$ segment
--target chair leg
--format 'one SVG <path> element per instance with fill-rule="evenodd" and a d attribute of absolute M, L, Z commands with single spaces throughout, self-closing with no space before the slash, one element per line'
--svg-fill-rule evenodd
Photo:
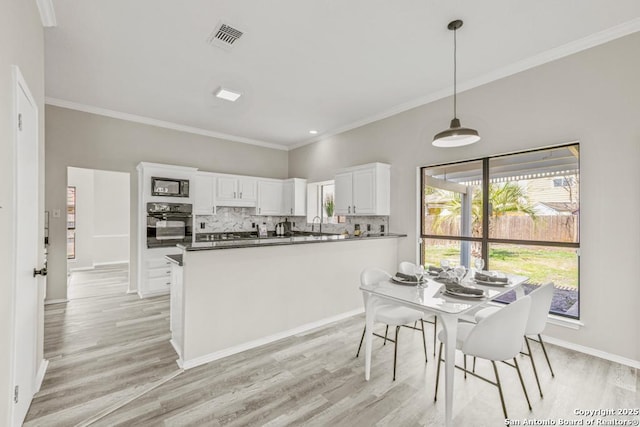
<path fill-rule="evenodd" d="M 425 363 L 427 363 L 427 353 L 426 342 L 424 326 L 424 322 L 421 318 L 421 321 L 422 337 L 424 350 L 425 358 Z"/>
<path fill-rule="evenodd" d="M 386 326 L 384 340 L 383 346 L 384 345 L 386 345 L 387 339 L 388 330 L 389 326 L 387 324 Z"/>
<path fill-rule="evenodd" d="M 498 373 L 497 367 L 495 361 L 491 361 L 492 365 L 493 365 L 496 381 L 497 386 L 498 388 L 502 406 L 505 420 L 506 418 L 507 420 L 508 416 L 504 400 L 504 398 Z"/>
<path fill-rule="evenodd" d="M 396 366 L 397 354 L 398 338 L 398 334 L 400 327 L 401 326 L 396 326 L 395 340 L 394 347 L 394 359 L 393 364 L 394 362 L 393 369 L 393 381 L 395 381 L 396 377 Z"/>
<path fill-rule="evenodd" d="M 537 385 L 539 389 L 540 397 L 543 398 L 543 394 L 541 388 L 533 356 L 529 342 L 528 338 L 525 335 L 525 341 L 527 348 L 528 354 L 531 361 L 532 366 Z"/>
<path fill-rule="evenodd" d="M 417 328 L 417 321 L 414 321 L 414 326 L 413 324 L 414 329 Z"/>
<path fill-rule="evenodd" d="M 363 331 L 359 346 L 355 357 L 358 358 L 360 350 L 361 350 L 361 346 L 362 346 L 366 330 L 366 325 L 364 329 L 363 327 Z"/>
<path fill-rule="evenodd" d="M 553 370 L 551 366 L 550 361 L 548 357 L 544 343 L 540 334 L 538 334 L 538 337 L 543 350 L 543 352 L 550 370 L 551 372 L 552 377 L 555 377 Z"/>
<path fill-rule="evenodd" d="M 514 357 L 513 361 L 517 371 L 525 396 L 528 406 L 530 412 L 532 408 L 530 402 L 522 376 L 517 361 L 518 360 Z"/>
<path fill-rule="evenodd" d="M 437 329 L 437 323 L 438 317 L 436 316 L 434 316 L 434 321 L 433 326 L 434 324 L 433 341 L 433 355 L 435 358 L 436 352 L 436 347 Z"/>
<path fill-rule="evenodd" d="M 467 377 L 467 355 L 465 354 L 463 354 L 463 359 L 464 375 L 465 380 Z"/>
<path fill-rule="evenodd" d="M 476 358 L 474 355 L 473 361 L 472 372 L 475 373 L 476 363 Z"/>
<path fill-rule="evenodd" d="M 435 386 L 434 401 L 437 401 L 437 396 L 439 380 L 440 369 L 442 360 L 443 343 L 441 341 L 439 348 L 438 357 L 436 363 L 437 361 L 437 371 L 436 375 Z"/>

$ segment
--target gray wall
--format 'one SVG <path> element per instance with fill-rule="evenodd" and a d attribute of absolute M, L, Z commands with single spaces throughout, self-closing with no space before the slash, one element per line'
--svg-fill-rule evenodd
<path fill-rule="evenodd" d="M 640 32 L 462 93 L 458 96 L 459 115 L 464 125 L 478 129 L 483 139 L 477 144 L 466 148 L 440 149 L 431 146 L 432 135 L 448 127 L 451 117 L 452 99 L 441 100 L 289 152 L 289 172 L 291 176 L 306 176 L 310 181 L 330 179 L 337 168 L 378 161 L 392 164 L 392 189 L 390 231 L 408 233 L 399 249 L 399 259 L 416 260 L 417 199 L 416 167 L 449 162 L 576 141 L 581 141 L 581 310 L 584 327 L 577 331 L 551 325 L 546 330 L 550 336 L 640 362 L 638 305 L 640 290 L 635 271 L 640 264 L 640 201 L 637 188 L 640 178 Z"/>
<path fill-rule="evenodd" d="M 44 151 L 44 52 L 43 30 L 35 1 L 13 0 L 2 1 L 0 17 L 0 154 L 0 217 L 0 284 L 2 295 L 0 299 L 0 374 L 0 425 L 9 425 L 9 412 L 12 401 L 8 391 L 12 389 L 10 374 L 10 352 L 6 349 L 11 349 L 13 288 L 12 277 L 13 265 L 11 255 L 15 249 L 11 237 L 13 233 L 15 217 L 14 194 L 14 102 L 14 87 L 11 65 L 18 65 L 37 103 L 39 116 L 40 163 L 39 167 L 43 171 Z M 37 364 L 42 360 L 42 329 L 38 333 Z M 40 191 L 40 212 L 44 211 L 44 192 Z M 43 214 L 39 223 L 40 239 L 43 235 Z M 40 173 L 40 188 L 44 188 L 44 174 Z M 43 326 L 41 309 L 39 325 Z M 43 263 L 43 256 L 41 252 L 39 264 Z"/>
<path fill-rule="evenodd" d="M 141 161 L 195 167 L 205 171 L 242 174 L 275 178 L 286 178 L 288 174 L 288 152 L 186 133 L 47 105 L 46 138 L 46 210 L 60 209 L 64 213 L 66 201 L 67 167 L 89 168 L 130 173 L 131 236 L 137 236 L 138 197 L 136 165 Z M 47 295 L 48 300 L 66 299 L 66 258 L 65 219 L 61 218 L 50 218 L 49 273 Z M 137 270 L 137 238 L 131 238 L 131 258 L 130 281 L 135 282 Z M 137 287 L 132 283 L 132 290 Z"/>

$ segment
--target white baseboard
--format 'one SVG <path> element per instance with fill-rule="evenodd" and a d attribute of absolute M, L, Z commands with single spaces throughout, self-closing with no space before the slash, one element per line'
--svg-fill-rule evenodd
<path fill-rule="evenodd" d="M 144 292 L 140 290 L 136 290 L 138 291 L 134 291 L 131 293 L 137 292 L 138 296 L 142 299 L 152 297 L 163 295 L 167 295 L 171 292 L 169 290 L 161 291 L 148 292 Z"/>
<path fill-rule="evenodd" d="M 174 341 L 172 337 L 170 340 L 170 343 L 176 352 L 179 357 L 178 361 L 178 365 L 182 368 L 181 364 L 182 362 L 182 352 L 181 350 L 175 341 Z"/>
<path fill-rule="evenodd" d="M 103 262 L 93 263 L 93 267 L 106 266 L 124 264 L 129 264 L 129 261 L 127 260 L 123 260 L 119 261 L 113 261 Z"/>
<path fill-rule="evenodd" d="M 543 340 L 547 343 L 555 345 L 586 354 L 597 357 L 634 368 L 640 369 L 640 361 L 627 358 L 600 350 L 566 341 L 549 336 L 543 335 Z"/>
<path fill-rule="evenodd" d="M 34 389 L 34 393 L 36 393 L 40 390 L 46 371 L 48 367 L 49 361 L 48 359 L 43 359 L 38 370 L 35 380 Z"/>
<path fill-rule="evenodd" d="M 178 365 L 182 368 L 186 370 L 238 353 L 267 344 L 314 329 L 360 314 L 365 310 L 361 308 L 317 321 L 305 324 L 295 328 L 255 340 L 251 341 L 189 360 L 183 360 L 182 358 L 178 361 Z"/>
<path fill-rule="evenodd" d="M 87 271 L 94 270 L 95 267 L 93 265 L 89 267 L 84 267 L 70 268 L 69 270 L 70 272 Z"/>
<path fill-rule="evenodd" d="M 44 304 L 47 305 L 53 304 L 64 303 L 68 302 L 68 299 L 55 299 L 51 300 L 45 300 Z"/>

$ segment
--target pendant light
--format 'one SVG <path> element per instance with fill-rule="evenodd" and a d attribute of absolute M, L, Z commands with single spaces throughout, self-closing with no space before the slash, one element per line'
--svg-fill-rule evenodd
<path fill-rule="evenodd" d="M 454 117 L 451 121 L 450 128 L 435 135 L 432 144 L 437 147 L 446 147 L 444 148 L 457 147 L 472 144 L 480 140 L 480 137 L 475 129 L 461 127 L 460 121 L 457 117 L 457 96 L 456 92 L 457 88 L 456 84 L 457 64 L 457 30 L 463 26 L 463 20 L 456 20 L 449 23 L 447 29 L 454 31 L 454 113 Z"/>

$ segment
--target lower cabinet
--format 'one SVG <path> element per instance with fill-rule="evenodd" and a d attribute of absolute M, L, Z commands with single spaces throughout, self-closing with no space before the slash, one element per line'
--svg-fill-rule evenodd
<path fill-rule="evenodd" d="M 172 262 L 171 269 L 171 281 L 170 304 L 170 320 L 171 342 L 172 345 L 178 354 L 179 358 L 182 359 L 183 343 L 183 267 Z"/>
<path fill-rule="evenodd" d="M 142 282 L 139 287 L 139 293 L 141 297 L 145 297 L 160 294 L 164 294 L 169 293 L 171 281 L 171 263 L 164 257 L 164 253 L 158 256 L 154 254 L 146 259 L 144 264 L 145 268 L 142 275 Z"/>

